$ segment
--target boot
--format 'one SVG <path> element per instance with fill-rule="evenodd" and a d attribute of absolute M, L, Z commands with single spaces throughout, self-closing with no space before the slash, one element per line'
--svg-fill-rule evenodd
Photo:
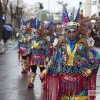
<path fill-rule="evenodd" d="M 31 72 L 30 75 L 29 79 L 28 88 L 33 88 L 34 86 L 34 82 L 36 74 L 36 73 Z"/>
<path fill-rule="evenodd" d="M 27 73 L 27 60 L 22 59 L 22 69 L 21 73 Z"/>

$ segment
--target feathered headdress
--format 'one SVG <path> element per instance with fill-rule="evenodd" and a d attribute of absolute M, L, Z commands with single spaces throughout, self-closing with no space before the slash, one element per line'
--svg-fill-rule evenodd
<path fill-rule="evenodd" d="M 62 20 L 63 24 L 63 28 L 64 30 L 68 29 L 66 30 L 75 29 L 76 30 L 79 25 L 78 21 L 80 13 L 79 12 L 80 9 L 78 10 L 77 15 L 75 19 L 74 18 L 75 7 L 73 7 L 72 11 L 69 18 L 67 10 L 65 6 L 63 6 Z M 74 26 L 74 27 L 73 28 L 73 26 Z"/>
<path fill-rule="evenodd" d="M 83 10 L 80 10 L 80 6 L 77 12 L 76 17 L 74 17 L 75 7 L 73 7 L 72 11 L 69 18 L 67 10 L 65 7 L 63 7 L 62 20 L 64 24 L 65 25 L 66 25 L 68 31 L 74 31 L 78 30 L 80 34 L 81 32 L 82 35 L 86 34 L 87 30 L 86 23 L 86 19 L 83 15 Z"/>

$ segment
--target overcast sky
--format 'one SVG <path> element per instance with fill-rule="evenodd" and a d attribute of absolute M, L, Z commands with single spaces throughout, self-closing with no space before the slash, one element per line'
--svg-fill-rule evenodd
<path fill-rule="evenodd" d="M 48 8 L 53 10 L 54 9 L 55 10 L 56 9 L 58 5 L 57 6 L 57 1 L 63 1 L 64 3 L 68 3 L 69 6 L 67 7 L 74 7 L 74 5 L 76 9 L 77 8 L 79 7 L 79 2 L 83 0 L 25 0 L 23 1 L 29 5 L 34 5 L 38 2 L 39 2 L 43 3 L 44 7 L 44 9 L 48 9 Z M 49 1 L 49 5 L 48 3 Z"/>

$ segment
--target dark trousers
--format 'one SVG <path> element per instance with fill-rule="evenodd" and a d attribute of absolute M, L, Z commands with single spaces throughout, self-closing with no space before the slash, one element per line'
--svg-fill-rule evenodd
<path fill-rule="evenodd" d="M 22 59 L 25 60 L 27 59 L 27 56 L 22 56 Z"/>
<path fill-rule="evenodd" d="M 31 68 L 32 72 L 35 73 L 36 73 L 37 69 L 37 65 L 32 65 Z M 44 67 L 38 67 L 40 68 L 40 72 L 41 72 L 46 68 Z"/>

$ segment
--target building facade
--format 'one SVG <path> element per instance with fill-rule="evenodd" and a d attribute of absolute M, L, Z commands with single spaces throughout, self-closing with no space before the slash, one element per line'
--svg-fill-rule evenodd
<path fill-rule="evenodd" d="M 86 17 L 88 17 L 86 16 L 91 17 L 91 12 L 92 8 L 91 10 L 92 6 L 92 0 L 82 0 L 82 5 L 84 16 Z"/>
<path fill-rule="evenodd" d="M 100 0 L 92 0 L 92 15 L 95 15 L 96 17 L 100 17 Z"/>
<path fill-rule="evenodd" d="M 82 1 L 84 14 L 86 16 L 92 17 L 90 16 L 100 17 L 100 0 L 84 0 Z"/>

